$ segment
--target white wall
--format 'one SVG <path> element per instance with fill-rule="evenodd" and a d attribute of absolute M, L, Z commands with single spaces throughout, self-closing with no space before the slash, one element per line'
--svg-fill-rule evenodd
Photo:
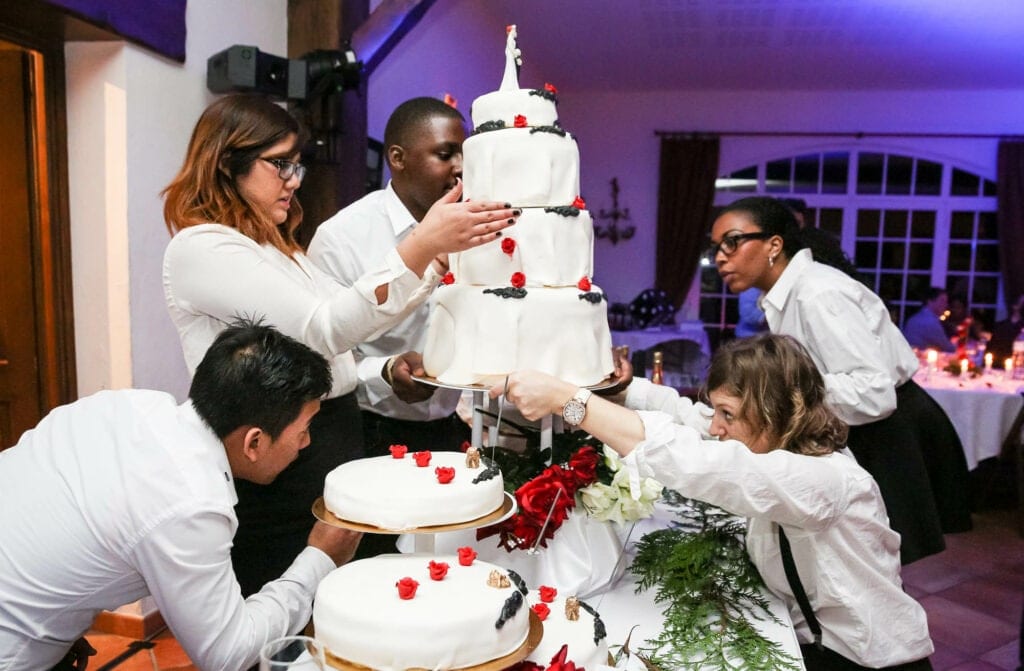
<path fill-rule="evenodd" d="M 659 143 L 654 131 L 737 131 L 876 133 L 1024 133 L 1024 89 L 991 91 L 907 91 L 757 92 L 701 91 L 640 92 L 628 90 L 628 83 L 612 84 L 609 92 L 575 90 L 572 82 L 557 82 L 561 124 L 578 138 L 581 152 L 581 192 L 593 213 L 611 208 L 610 179 L 619 178 L 619 207 L 628 207 L 637 232 L 634 238 L 614 246 L 605 239 L 595 243 L 595 278 L 613 301 L 628 301 L 653 284 Z M 497 88 L 503 71 L 504 23 L 475 11 L 476 3 L 437 3 L 369 79 L 368 124 L 370 137 L 381 138 L 388 114 L 400 101 L 419 95 L 455 94 L 465 115 L 475 97 Z M 888 147 L 906 147 L 929 157 L 953 157 L 980 174 L 995 177 L 996 140 L 990 139 L 964 140 L 885 140 Z M 723 171 L 738 169 L 764 158 L 789 155 L 794 147 L 821 147 L 824 139 L 726 137 L 722 139 L 720 165 Z M 520 84 L 525 87 L 540 87 L 546 80 L 524 49 Z M 682 316 L 696 317 L 695 291 Z M 842 139 L 846 142 L 879 144 L 880 139 Z"/>
<path fill-rule="evenodd" d="M 186 61 L 183 65 L 124 42 L 67 44 L 70 206 L 76 342 L 80 396 L 105 388 L 131 386 L 167 390 L 183 400 L 187 394 L 188 378 L 177 334 L 166 313 L 161 282 L 162 255 L 169 238 L 163 222 L 160 192 L 172 178 L 181 163 L 194 122 L 214 96 L 206 90 L 206 62 L 209 56 L 235 44 L 248 44 L 277 55 L 287 54 L 287 0 L 204 0 L 188 3 Z"/>

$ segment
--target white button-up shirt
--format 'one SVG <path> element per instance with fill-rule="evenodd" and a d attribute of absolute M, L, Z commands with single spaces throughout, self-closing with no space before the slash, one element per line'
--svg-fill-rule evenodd
<path fill-rule="evenodd" d="M 879 667 L 919 660 L 933 652 L 924 609 L 900 587 L 899 536 L 889 528 L 883 502 L 874 479 L 850 456 L 840 453 L 815 457 L 779 450 L 757 455 L 737 441 L 705 441 L 697 429 L 682 423 L 701 424 L 700 404 L 679 403 L 678 415 L 640 410 L 646 437 L 624 460 L 637 486 L 641 477 L 652 477 L 683 494 L 748 518 L 747 551 L 768 588 L 787 604 L 799 640 L 808 643 L 814 640 L 784 573 L 777 536 L 778 525 L 784 526 L 798 572 L 812 608 L 823 630 L 823 645 L 864 666 Z M 626 401 L 631 407 L 641 398 L 630 393 Z M 663 398 L 656 404 L 666 408 Z"/>
<path fill-rule="evenodd" d="M 896 410 L 896 388 L 911 378 L 919 365 L 916 356 L 891 318 L 882 300 L 862 284 L 839 270 L 813 261 L 810 249 L 795 254 L 773 287 L 763 296 L 762 303 L 771 333 L 791 336 L 804 345 L 824 378 L 830 406 L 842 420 L 853 426 L 869 423 L 888 417 Z"/>
<path fill-rule="evenodd" d="M 255 665 L 263 642 L 299 631 L 309 619 L 316 585 L 336 565 L 323 551 L 307 546 L 281 578 L 244 601 L 232 570 L 230 549 L 237 522 L 233 509 L 237 500 L 224 446 L 187 403 L 179 406 L 170 395 L 153 390 L 104 391 L 53 411 L 33 430 L 26 432 L 14 447 L 0 453 L 0 670 L 35 671 L 52 667 L 90 626 L 97 613 L 152 595 L 169 627 L 198 668 L 235 671 Z"/>
<path fill-rule="evenodd" d="M 324 271 L 345 286 L 355 286 L 368 269 L 379 265 L 391 250 L 409 234 L 417 223 L 389 183 L 387 188 L 372 192 L 343 209 L 319 226 L 309 246 L 308 257 Z M 360 343 L 353 351 L 357 362 L 359 384 L 357 396 L 361 408 L 386 416 L 403 420 L 422 421 L 437 419 L 451 415 L 458 403 L 460 394 L 459 390 L 439 389 L 428 400 L 409 404 L 396 397 L 381 375 L 383 366 L 390 356 L 409 351 L 423 352 L 431 304 L 428 300 L 410 313 L 406 318 L 377 337 Z"/>
<path fill-rule="evenodd" d="M 236 317 L 263 317 L 265 322 L 324 355 L 330 362 L 334 379 L 330 398 L 353 391 L 357 383 L 355 362 L 350 350 L 359 343 L 391 325 L 419 306 L 439 282 L 439 275 L 429 267 L 421 279 L 408 269 L 394 248 L 349 288 L 341 285 L 321 271 L 302 252 L 289 257 L 271 245 L 261 245 L 233 228 L 217 224 L 204 224 L 185 228 L 174 235 L 166 249 L 163 264 L 164 293 L 170 315 L 178 330 L 190 375 L 218 334 Z M 389 284 L 388 299 L 378 306 L 374 293 L 377 286 Z"/>

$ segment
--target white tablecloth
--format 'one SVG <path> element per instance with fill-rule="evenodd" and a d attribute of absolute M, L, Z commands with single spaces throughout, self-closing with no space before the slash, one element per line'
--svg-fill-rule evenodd
<path fill-rule="evenodd" d="M 1024 399 L 1021 395 L 1024 385 L 1018 380 L 1004 380 L 1000 371 L 965 380 L 940 370 L 929 374 L 923 366 L 914 378 L 943 408 L 952 422 L 963 445 L 968 468 L 975 469 L 980 461 L 999 455 L 1001 446 L 1018 414 L 1024 407 Z"/>
<path fill-rule="evenodd" d="M 613 345 L 618 346 L 627 345 L 631 351 L 646 350 L 663 342 L 675 339 L 683 339 L 692 340 L 700 344 L 702 350 L 707 356 L 711 355 L 710 343 L 702 321 L 687 321 L 676 324 L 653 327 L 648 329 L 624 331 L 611 331 Z"/>

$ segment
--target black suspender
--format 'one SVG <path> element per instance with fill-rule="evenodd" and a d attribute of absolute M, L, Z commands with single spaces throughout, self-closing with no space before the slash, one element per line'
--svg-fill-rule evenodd
<path fill-rule="evenodd" d="M 782 526 L 778 524 L 778 533 L 782 560 L 787 579 L 800 607 L 802 613 L 814 637 L 814 644 L 819 650 L 823 650 L 821 627 L 814 614 L 797 571 L 789 543 Z"/>

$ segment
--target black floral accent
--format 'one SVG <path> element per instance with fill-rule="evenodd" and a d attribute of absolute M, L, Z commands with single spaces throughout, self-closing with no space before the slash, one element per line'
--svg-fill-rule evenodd
<path fill-rule="evenodd" d="M 529 589 L 525 581 L 518 573 L 511 569 L 507 569 L 507 574 L 512 583 L 516 586 L 517 590 L 525 596 L 529 593 Z"/>
<path fill-rule="evenodd" d="M 541 97 L 552 102 L 553 103 L 557 103 L 557 95 L 553 92 L 546 89 L 533 89 L 529 91 L 529 95 L 533 95 Z"/>
<path fill-rule="evenodd" d="M 495 623 L 495 628 L 501 629 L 507 621 L 511 620 L 519 611 L 525 602 L 523 595 L 520 591 L 516 590 L 511 595 L 503 604 L 499 617 Z"/>
<path fill-rule="evenodd" d="M 581 600 L 579 602 L 581 607 L 593 616 L 594 620 L 594 643 L 596 645 L 607 636 L 606 628 L 598 613 L 590 606 Z"/>
<path fill-rule="evenodd" d="M 571 206 L 544 207 L 544 212 L 553 212 L 563 216 L 567 216 L 578 217 L 582 209 Z"/>
<path fill-rule="evenodd" d="M 494 478 L 501 474 L 500 467 L 492 460 L 486 457 L 481 456 L 481 461 L 485 467 L 483 471 L 471 481 L 474 485 Z"/>
<path fill-rule="evenodd" d="M 555 134 L 564 137 L 567 135 L 567 131 L 566 131 L 558 125 L 553 125 L 531 127 L 530 130 L 531 134 L 539 132 L 543 132 Z"/>
<path fill-rule="evenodd" d="M 582 293 L 577 297 L 581 300 L 585 300 L 590 302 L 593 304 L 598 304 L 603 300 L 607 300 L 606 295 L 602 292 L 592 292 L 588 292 Z"/>
<path fill-rule="evenodd" d="M 506 125 L 504 120 L 493 120 L 485 122 L 476 127 L 472 132 L 471 135 L 475 135 L 486 132 L 505 129 Z"/>
<path fill-rule="evenodd" d="M 503 298 L 509 298 L 522 299 L 527 295 L 527 291 L 525 288 L 505 287 L 489 289 L 484 289 L 483 293 L 487 294 L 488 293 L 494 294 Z"/>

